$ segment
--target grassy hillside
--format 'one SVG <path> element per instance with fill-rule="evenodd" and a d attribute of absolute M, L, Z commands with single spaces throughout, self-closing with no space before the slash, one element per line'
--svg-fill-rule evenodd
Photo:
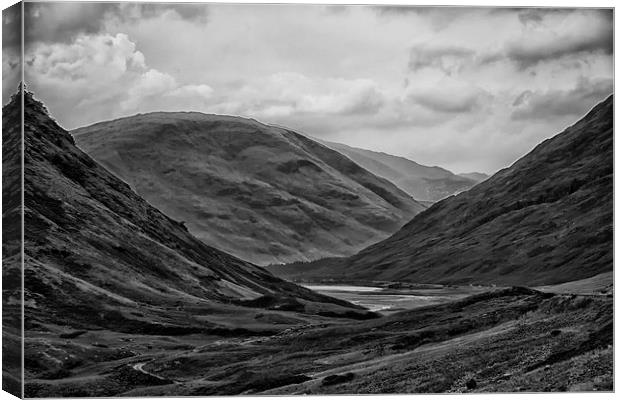
<path fill-rule="evenodd" d="M 307 326 L 301 329 L 291 329 L 270 337 L 214 339 L 204 338 L 199 342 L 190 337 L 178 338 L 164 346 L 156 354 L 138 355 L 121 360 L 108 362 L 108 372 L 96 375 L 86 367 L 75 367 L 78 378 L 33 381 L 27 387 L 27 394 L 39 397 L 48 395 L 113 396 L 121 394 L 129 396 L 189 395 L 198 396 L 252 394 L 351 394 L 567 391 L 613 390 L 613 302 L 611 298 L 548 294 L 522 288 L 511 288 L 477 295 L 455 302 L 412 310 L 373 320 L 340 324 Z M 74 339 L 73 346 L 82 346 L 90 340 L 105 340 L 105 335 Z M 127 348 L 140 349 L 143 338 L 133 337 Z M 150 374 L 148 379 L 137 380 L 136 367 Z"/>
<path fill-rule="evenodd" d="M 138 196 L 126 185 L 73 145 L 73 138 L 49 117 L 43 105 L 27 94 L 25 98 L 24 132 L 25 144 L 24 203 L 25 211 L 24 275 L 25 321 L 28 352 L 34 351 L 35 336 L 59 330 L 88 330 L 106 329 L 116 332 L 173 335 L 203 332 L 224 333 L 243 325 L 245 331 L 253 327 L 259 330 L 278 330 L 272 323 L 256 321 L 256 315 L 267 310 L 291 313 L 293 325 L 312 315 L 329 312 L 332 316 L 344 315 L 351 318 L 372 317 L 357 306 L 319 294 L 277 278 L 259 267 L 207 246 L 187 232 L 183 225 L 167 217 Z M 3 123 L 7 126 L 19 126 L 19 98 L 3 108 Z M 56 359 L 49 355 L 40 359 L 30 352 L 27 362 L 44 363 L 36 367 L 25 365 L 28 370 L 46 369 Z M 2 243 L 6 249 L 17 246 L 20 238 L 12 235 Z M 4 217 L 19 215 L 19 208 L 13 208 Z M 19 140 L 7 140 L 6 144 L 19 146 Z M 20 130 L 8 129 L 8 133 L 20 136 Z M 3 290 L 4 297 L 14 295 L 11 290 Z M 221 314 L 235 316 L 228 320 L 220 318 Z"/>
<path fill-rule="evenodd" d="M 95 159 L 123 179 L 149 202 L 173 218 L 184 222 L 191 232 L 206 243 L 244 259 L 261 265 L 351 254 L 395 232 L 411 217 L 425 208 L 391 183 L 370 173 L 339 153 L 292 131 L 265 125 L 249 119 L 193 113 L 150 113 L 97 124 L 73 131 L 77 144 Z"/>
<path fill-rule="evenodd" d="M 583 119 L 556 136 L 543 142 L 521 159 L 468 191 L 441 201 L 415 217 L 393 236 L 367 248 L 348 258 L 327 259 L 290 268 L 283 266 L 271 270 L 285 277 L 306 280 L 367 280 L 439 283 L 464 283 L 546 285 L 582 279 L 613 270 L 613 98 L 609 97 L 590 111 Z"/>

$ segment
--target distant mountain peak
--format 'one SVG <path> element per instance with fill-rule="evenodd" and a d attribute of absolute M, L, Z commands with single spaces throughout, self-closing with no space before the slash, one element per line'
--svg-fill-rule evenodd
<path fill-rule="evenodd" d="M 470 188 L 475 185 L 478 181 L 469 177 L 459 176 L 442 167 L 422 165 L 405 157 L 392 155 L 387 153 L 358 148 L 344 144 L 320 140 L 323 144 L 341 153 L 371 172 L 376 175 L 389 180 L 417 200 L 426 203 L 432 203 Z"/>

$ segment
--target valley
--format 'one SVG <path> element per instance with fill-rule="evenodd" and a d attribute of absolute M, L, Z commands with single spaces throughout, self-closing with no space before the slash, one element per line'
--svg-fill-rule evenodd
<path fill-rule="evenodd" d="M 423 236 L 440 250 L 459 242 L 455 249 L 468 258 L 485 249 L 481 245 L 469 247 L 469 232 L 488 234 L 505 215 L 481 221 L 469 207 L 477 209 L 478 203 L 465 201 L 472 196 L 477 200 L 498 178 L 511 183 L 521 173 L 519 165 L 545 164 L 531 155 L 472 189 L 446 199 L 421 212 L 393 235 L 351 256 L 261 267 L 220 250 L 195 237 L 184 222 L 171 218 L 148 203 L 131 187 L 79 149 L 72 136 L 51 118 L 43 104 L 25 92 L 25 190 L 25 393 L 26 397 L 167 396 L 322 394 L 522 392 L 541 391 L 613 391 L 613 277 L 609 257 L 607 196 L 601 194 L 594 203 L 583 200 L 588 193 L 607 193 L 607 167 L 591 171 L 595 155 L 607 162 L 610 129 L 604 115 L 612 106 L 611 98 L 594 109 L 590 116 L 559 136 L 564 146 L 577 147 L 587 156 L 570 174 L 594 174 L 596 180 L 553 194 L 555 213 L 571 214 L 576 207 L 582 211 L 579 228 L 561 231 L 568 243 L 589 243 L 598 258 L 589 255 L 586 272 L 569 263 L 555 279 L 542 279 L 540 270 L 525 280 L 526 272 L 504 273 L 504 264 L 498 263 L 498 271 L 477 267 L 463 279 L 464 270 L 443 270 L 436 265 L 417 276 L 385 279 L 417 264 L 410 251 L 417 248 L 416 257 L 428 260 L 417 240 Z M 455 208 L 467 226 L 472 218 L 485 229 L 437 231 L 433 223 Z M 15 101 L 3 108 L 3 124 L 14 125 L 20 111 Z M 550 209 L 535 202 L 506 212 L 528 209 L 542 219 Z M 372 275 L 350 270 L 350 265 L 371 265 L 383 271 Z M 596 153 L 580 140 L 585 132 L 595 136 Z M 2 216 L 8 221 L 15 220 L 21 211 L 15 206 Z M 521 222 L 515 231 L 505 230 L 510 237 L 532 227 Z M 19 238 L 13 235 L 3 245 L 14 249 Z M 568 172 L 560 168 L 551 172 L 556 181 Z M 378 264 L 357 264 L 376 262 L 377 249 L 387 249 Z M 533 246 L 529 259 L 537 260 L 539 246 Z M 15 269 L 3 269 L 4 278 L 12 279 Z M 465 235 L 456 242 L 448 235 L 456 231 Z M 9 301 L 14 293 L 7 286 L 2 292 Z M 585 229 L 592 220 L 602 222 L 592 230 Z M 4 377 L 10 377 L 16 366 L 7 366 Z M 16 266 L 16 259 L 8 257 L 4 264 Z M 359 170 L 364 179 L 378 179 Z M 7 192 L 10 205 L 18 201 Z M 501 195 L 491 201 L 503 202 Z"/>
<path fill-rule="evenodd" d="M 366 321 L 317 321 L 299 326 L 281 325 L 275 334 L 225 337 L 199 334 L 166 336 L 117 333 L 105 330 L 90 331 L 72 339 L 60 339 L 58 330 L 31 335 L 28 346 L 31 352 L 45 349 L 67 366 L 61 372 L 27 377 L 26 393 L 30 396 L 117 396 L 276 394 L 399 393 L 551 391 L 608 391 L 613 389 L 611 317 L 614 304 L 610 296 L 586 296 L 545 293 L 523 288 L 508 288 L 489 291 L 448 303 L 421 307 Z"/>
<path fill-rule="evenodd" d="M 561 132 L 541 143 L 513 164 L 468 190 L 440 201 L 418 214 L 391 236 L 368 247 L 349 257 L 332 257 L 313 261 L 268 266 L 271 272 L 283 278 L 300 282 L 332 281 L 389 281 L 417 283 L 462 285 L 466 284 L 506 286 L 545 286 L 584 279 L 611 272 L 613 267 L 613 95 L 609 97 L 590 110 L 583 118 Z"/>
<path fill-rule="evenodd" d="M 341 395 L 495 395 L 570 392 L 612 399 L 616 391 L 614 252 L 615 246 L 615 9 L 609 0 L 593 6 L 442 6 L 415 4 L 329 4 L 86 1 L 28 0 L 3 9 L 2 202 L 2 390 L 20 398 L 118 398 Z"/>

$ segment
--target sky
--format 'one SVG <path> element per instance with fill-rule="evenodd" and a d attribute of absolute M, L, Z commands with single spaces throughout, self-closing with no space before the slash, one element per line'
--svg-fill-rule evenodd
<path fill-rule="evenodd" d="M 69 129 L 124 116 L 153 111 L 194 111 L 250 117 L 268 124 L 282 125 L 313 137 L 406 157 L 423 164 L 441 166 L 458 173 L 476 171 L 492 173 L 511 164 L 545 139 L 562 131 L 613 92 L 613 17 L 612 10 L 539 8 L 441 8 L 365 6 L 120 3 L 25 3 L 24 71 L 27 87 L 44 103 L 62 127 Z M 3 14 L 3 103 L 14 90 L 19 72 L 19 17 L 7 10 Z"/>

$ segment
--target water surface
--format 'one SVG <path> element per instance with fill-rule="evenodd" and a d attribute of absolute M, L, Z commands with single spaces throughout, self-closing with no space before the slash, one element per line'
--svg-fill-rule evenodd
<path fill-rule="evenodd" d="M 456 296 L 452 293 L 444 292 L 440 290 L 429 290 L 427 293 L 423 291 L 417 290 L 415 294 L 408 290 L 398 291 L 392 289 L 388 290 L 381 287 L 342 285 L 323 285 L 303 284 L 302 286 L 326 295 L 348 301 L 352 303 L 366 308 L 371 311 L 379 311 L 385 313 L 416 308 L 449 301 L 463 296 Z"/>

